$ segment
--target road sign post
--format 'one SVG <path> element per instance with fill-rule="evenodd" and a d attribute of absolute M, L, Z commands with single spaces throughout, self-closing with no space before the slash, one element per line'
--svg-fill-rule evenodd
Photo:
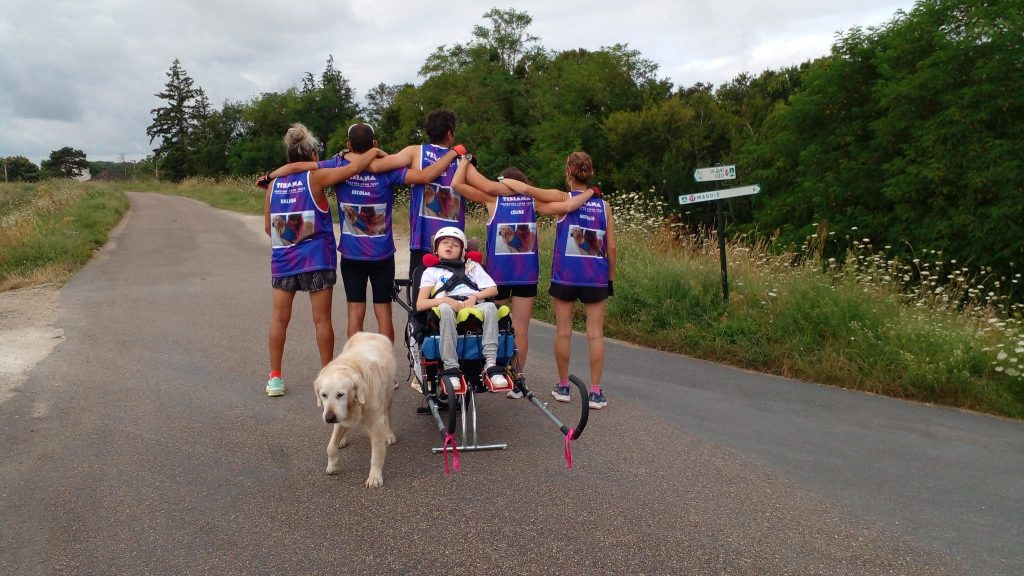
<path fill-rule="evenodd" d="M 732 165 L 695 169 L 693 179 L 697 182 L 715 181 L 718 189 L 709 192 L 679 195 L 678 200 L 680 205 L 684 205 L 706 201 L 714 200 L 716 205 L 717 230 L 719 241 L 721 271 L 723 294 L 723 300 L 728 303 L 728 284 L 727 261 L 725 242 L 724 200 L 728 198 L 759 193 L 760 189 L 759 185 L 754 185 L 728 189 L 721 189 L 721 180 L 734 180 L 736 176 L 736 167 Z"/>
<path fill-rule="evenodd" d="M 719 242 L 721 275 L 723 295 L 723 301 L 728 303 L 728 284 L 727 261 L 725 236 L 724 201 L 723 199 L 715 199 L 716 209 L 717 233 Z M 718 184 L 719 188 L 722 185 Z"/>

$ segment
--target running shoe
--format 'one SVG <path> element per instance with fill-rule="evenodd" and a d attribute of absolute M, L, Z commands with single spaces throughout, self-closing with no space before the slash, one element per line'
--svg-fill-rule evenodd
<path fill-rule="evenodd" d="M 607 406 L 607 400 L 602 391 L 600 392 L 590 392 L 588 399 L 589 401 L 589 407 L 593 409 L 601 409 Z"/>
<path fill-rule="evenodd" d="M 562 386 L 556 385 L 552 391 L 552 394 L 555 399 L 560 402 L 570 402 L 570 391 L 568 386 Z"/>
<path fill-rule="evenodd" d="M 266 394 L 271 397 L 282 396 L 285 392 L 285 386 L 281 377 L 276 376 L 268 380 L 266 387 Z"/>

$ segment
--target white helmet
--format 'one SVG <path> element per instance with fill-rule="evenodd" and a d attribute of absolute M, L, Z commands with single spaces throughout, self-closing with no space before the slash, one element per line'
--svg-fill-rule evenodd
<path fill-rule="evenodd" d="M 433 252 L 437 253 L 437 247 L 440 240 L 444 238 L 454 238 L 460 241 L 462 248 L 462 258 L 465 259 L 465 254 L 467 242 L 465 235 L 459 228 L 451 226 L 443 227 L 436 232 L 432 240 Z"/>

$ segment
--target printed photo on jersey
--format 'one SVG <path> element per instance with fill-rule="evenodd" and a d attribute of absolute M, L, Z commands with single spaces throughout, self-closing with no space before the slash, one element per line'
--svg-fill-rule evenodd
<path fill-rule="evenodd" d="M 424 188 L 420 214 L 427 218 L 451 221 L 458 221 L 461 203 L 461 196 L 449 186 L 441 186 L 434 184 L 426 184 Z"/>
<path fill-rule="evenodd" d="M 498 231 L 495 248 L 495 255 L 508 254 L 533 254 L 536 250 L 537 232 L 535 223 L 510 223 L 506 224 L 498 224 Z"/>
<path fill-rule="evenodd" d="M 358 204 L 342 203 L 341 207 L 343 215 L 342 222 L 342 233 L 347 235 L 376 237 L 386 235 L 386 204 Z"/>
<path fill-rule="evenodd" d="M 605 256 L 604 241 L 605 231 L 586 228 L 576 225 L 571 225 L 569 229 L 569 236 L 566 246 L 565 254 L 568 256 L 591 257 L 603 258 Z"/>
<path fill-rule="evenodd" d="M 271 213 L 271 244 L 273 248 L 284 248 L 298 243 L 312 235 L 314 226 L 315 213 L 311 210 L 309 211 L 288 213 Z"/>

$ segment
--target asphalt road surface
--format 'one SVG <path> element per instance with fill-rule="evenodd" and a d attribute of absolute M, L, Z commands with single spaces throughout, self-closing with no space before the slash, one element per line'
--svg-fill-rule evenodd
<path fill-rule="evenodd" d="M 331 429 L 321 421 L 310 384 L 319 370 L 307 297 L 297 296 L 285 356 L 286 396 L 264 396 L 270 295 L 268 243 L 258 222 L 184 198 L 132 193 L 132 209 L 106 248 L 61 291 L 59 324 L 66 338 L 0 408 L 0 574 L 395 574 L 1018 575 L 1024 573 L 1024 425 L 999 418 L 899 401 L 743 371 L 610 342 L 605 379 L 610 405 L 592 416 L 584 436 L 573 445 L 573 470 L 567 470 L 560 433 L 531 405 L 492 394 L 480 400 L 481 442 L 508 441 L 505 451 L 461 453 L 462 472 L 446 478 L 442 457 L 429 451 L 442 440 L 428 417 L 415 414 L 419 399 L 403 386 L 397 394 L 392 418 L 400 442 L 388 451 L 383 489 L 365 489 L 370 447 L 361 430 L 342 453 L 343 472 L 325 476 L 325 447 Z M 554 378 L 551 327 L 534 323 L 527 378 L 546 397 Z M 339 350 L 344 338 L 344 299 L 339 285 L 334 314 Z M 574 338 L 573 370 L 586 377 L 584 338 Z M 404 345 L 395 343 L 400 378 L 408 374 Z M 552 409 L 568 420 L 577 406 L 552 402 Z"/>

